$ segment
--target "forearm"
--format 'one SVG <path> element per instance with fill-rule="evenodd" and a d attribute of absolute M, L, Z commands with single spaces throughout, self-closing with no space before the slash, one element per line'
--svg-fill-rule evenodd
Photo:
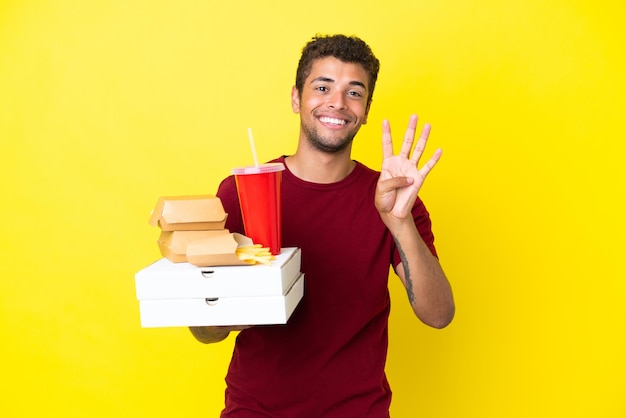
<path fill-rule="evenodd" d="M 218 327 L 188 327 L 196 340 L 202 343 L 207 344 L 219 342 L 227 338 L 230 332 L 229 330 L 222 329 Z"/>
<path fill-rule="evenodd" d="M 455 307 L 451 287 L 447 278 L 437 259 L 430 251 L 419 234 L 413 222 L 411 222 L 397 229 L 393 234 L 402 262 L 396 267 L 396 271 L 405 286 L 409 300 L 416 315 L 421 321 L 430 326 L 437 328 L 442 328 L 448 325 L 454 317 Z"/>

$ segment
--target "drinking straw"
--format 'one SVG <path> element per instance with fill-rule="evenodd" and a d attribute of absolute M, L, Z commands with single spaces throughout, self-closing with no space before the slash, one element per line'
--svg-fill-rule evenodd
<path fill-rule="evenodd" d="M 258 167 L 259 165 L 256 151 L 253 137 L 251 128 L 248 128 L 248 134 L 251 148 L 253 156 L 255 167 Z"/>

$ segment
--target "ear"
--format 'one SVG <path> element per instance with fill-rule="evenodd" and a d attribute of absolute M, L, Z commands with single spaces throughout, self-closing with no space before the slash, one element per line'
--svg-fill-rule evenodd
<path fill-rule="evenodd" d="M 299 93 L 295 85 L 292 88 L 291 97 L 292 109 L 294 113 L 299 113 L 300 111 L 300 98 Z"/>

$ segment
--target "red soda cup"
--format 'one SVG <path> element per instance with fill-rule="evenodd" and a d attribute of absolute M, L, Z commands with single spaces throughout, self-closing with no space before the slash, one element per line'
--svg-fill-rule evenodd
<path fill-rule="evenodd" d="M 260 244 L 270 249 L 271 253 L 275 255 L 280 254 L 282 245 L 282 205 L 281 194 L 282 172 L 286 167 L 281 163 L 267 163 L 256 166 L 250 166 L 233 169 L 231 173 L 235 175 L 236 184 L 245 231 L 245 235 L 251 239 L 255 244 Z"/>

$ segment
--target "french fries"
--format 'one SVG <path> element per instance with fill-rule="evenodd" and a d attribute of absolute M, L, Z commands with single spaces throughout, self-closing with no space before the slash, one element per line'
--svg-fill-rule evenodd
<path fill-rule="evenodd" d="M 269 250 L 269 247 L 264 247 L 260 244 L 252 244 L 254 245 L 241 246 L 236 249 L 236 254 L 239 259 L 247 263 L 252 264 L 261 263 L 265 265 L 271 265 L 271 261 L 275 259 Z"/>

